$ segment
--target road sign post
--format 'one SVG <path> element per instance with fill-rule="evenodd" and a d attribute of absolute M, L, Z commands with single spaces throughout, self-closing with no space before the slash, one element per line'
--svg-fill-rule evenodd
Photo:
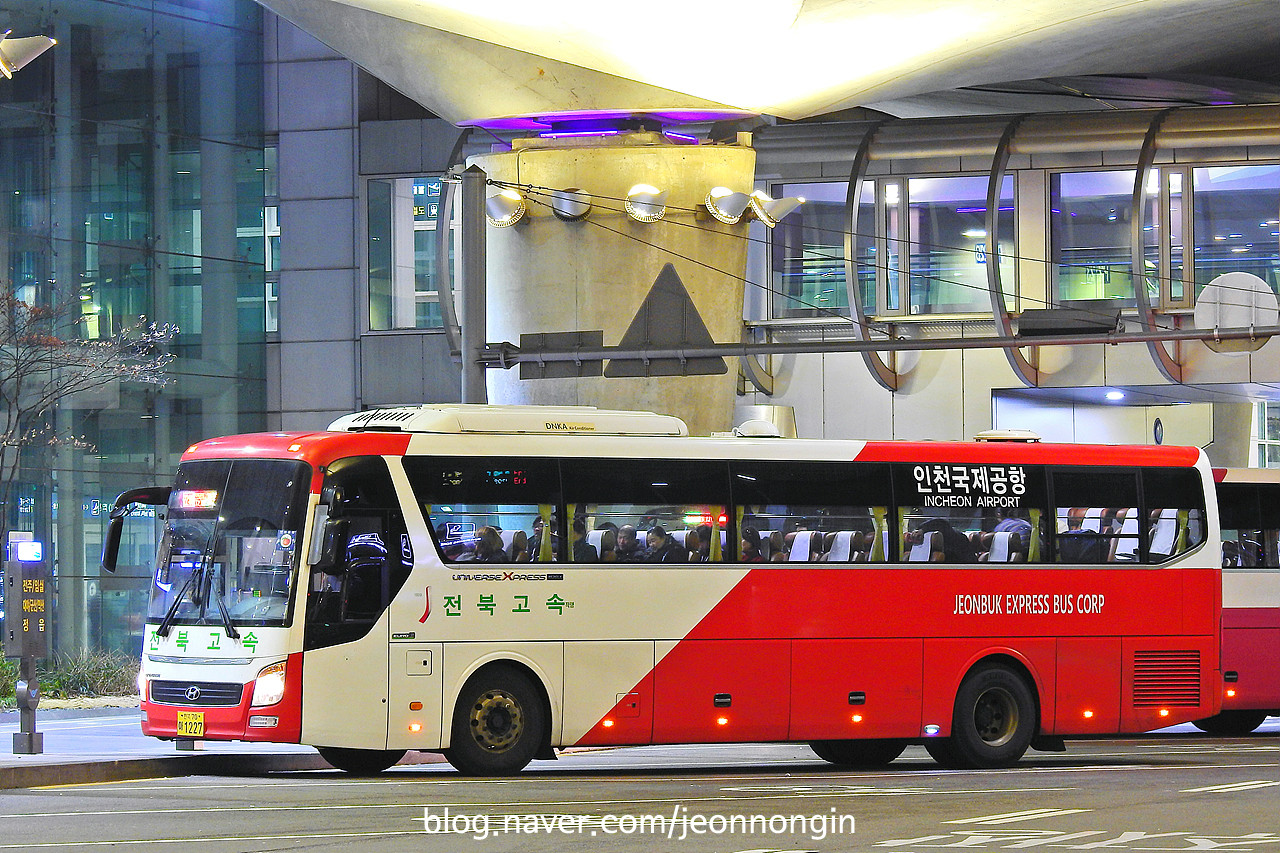
<path fill-rule="evenodd" d="M 51 621 L 50 599 L 51 585 L 48 568 L 43 562 L 5 561 L 4 583 L 5 617 L 3 627 L 3 648 L 5 656 L 20 659 L 15 695 L 20 715 L 20 731 L 13 733 L 12 754 L 39 754 L 43 752 L 43 735 L 36 731 L 35 713 L 40 697 L 36 666 L 37 659 L 48 656 L 48 638 Z"/>

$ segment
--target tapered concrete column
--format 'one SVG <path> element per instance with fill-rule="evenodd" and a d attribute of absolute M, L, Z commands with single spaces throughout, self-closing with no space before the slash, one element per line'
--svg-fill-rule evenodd
<path fill-rule="evenodd" d="M 524 186 L 529 210 L 515 227 L 487 227 L 488 341 L 520 343 L 520 334 L 602 330 L 604 345 L 618 345 L 669 264 L 715 343 L 740 340 L 748 227 L 745 220 L 730 226 L 696 210 L 713 186 L 749 193 L 753 187 L 755 152 L 749 145 L 675 145 L 659 133 L 637 132 L 602 138 L 517 140 L 512 150 L 470 158 L 494 181 Z M 519 379 L 518 369 L 488 371 L 490 402 L 554 404 L 644 409 L 681 416 L 694 434 L 730 428 L 738 367 L 730 360 L 724 373 L 713 375 Z M 634 221 L 623 209 L 630 188 L 643 183 L 668 192 L 664 219 L 649 223 Z M 592 207 L 585 219 L 566 222 L 552 213 L 550 191 L 574 188 L 590 194 Z M 675 305 L 682 297 L 673 291 L 670 270 L 651 304 Z M 670 322 L 684 330 L 692 325 L 686 315 L 675 309 L 668 316 L 650 315 L 648 328 Z M 490 185 L 489 197 L 500 189 Z"/>

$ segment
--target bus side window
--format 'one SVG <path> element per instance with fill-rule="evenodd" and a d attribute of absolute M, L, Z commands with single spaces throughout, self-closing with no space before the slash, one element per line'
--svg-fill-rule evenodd
<path fill-rule="evenodd" d="M 737 559 L 744 562 L 852 564 L 887 561 L 891 487 L 888 466 L 878 462 L 841 467 L 809 462 L 738 462 L 732 463 L 731 478 L 735 527 L 740 531 Z"/>
<path fill-rule="evenodd" d="M 1143 471 L 1144 492 L 1147 496 L 1148 524 L 1148 563 L 1159 563 L 1168 561 L 1197 547 L 1205 541 L 1205 525 L 1198 471 L 1191 469 L 1149 469 Z"/>
<path fill-rule="evenodd" d="M 500 563 L 551 562 L 561 559 L 561 532 L 557 510 L 560 500 L 559 470 L 554 460 L 499 457 L 469 458 L 406 456 L 402 462 L 416 499 L 422 509 L 443 563 Z"/>

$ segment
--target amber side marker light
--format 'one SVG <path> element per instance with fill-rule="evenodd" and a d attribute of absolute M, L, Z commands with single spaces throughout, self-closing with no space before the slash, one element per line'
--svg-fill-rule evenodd
<path fill-rule="evenodd" d="M 1087 710 L 1083 712 L 1084 718 L 1089 719 L 1093 718 L 1094 714 L 1093 710 Z"/>
<path fill-rule="evenodd" d="M 723 726 L 727 725 L 729 721 L 727 717 L 720 717 L 716 720 L 718 725 Z"/>

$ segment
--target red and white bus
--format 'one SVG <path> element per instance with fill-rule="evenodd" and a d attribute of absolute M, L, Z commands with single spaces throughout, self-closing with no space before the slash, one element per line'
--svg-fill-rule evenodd
<path fill-rule="evenodd" d="M 1214 469 L 1221 522 L 1223 567 L 1222 668 L 1225 683 L 1222 713 L 1194 723 L 1208 733 L 1238 735 L 1254 731 L 1270 715 L 1280 714 L 1280 471 L 1273 469 Z"/>
<path fill-rule="evenodd" d="M 119 497 L 103 563 L 111 567 L 123 517 L 134 503 L 167 504 L 143 646 L 143 729 L 155 737 L 307 743 L 340 769 L 376 773 L 410 750 L 439 751 L 466 774 L 506 774 L 572 745 L 799 741 L 832 763 L 877 766 L 918 742 L 945 766 L 1007 767 L 1031 748 L 1063 749 L 1063 738 L 1146 731 L 1220 712 L 1219 615 L 1222 584 L 1212 473 L 1199 449 L 1002 443 L 831 441 L 726 436 L 694 438 L 671 416 L 591 409 L 445 405 L 383 409 L 345 417 L 323 432 L 242 435 L 199 442 L 183 454 L 173 486 L 134 490 Z"/>

